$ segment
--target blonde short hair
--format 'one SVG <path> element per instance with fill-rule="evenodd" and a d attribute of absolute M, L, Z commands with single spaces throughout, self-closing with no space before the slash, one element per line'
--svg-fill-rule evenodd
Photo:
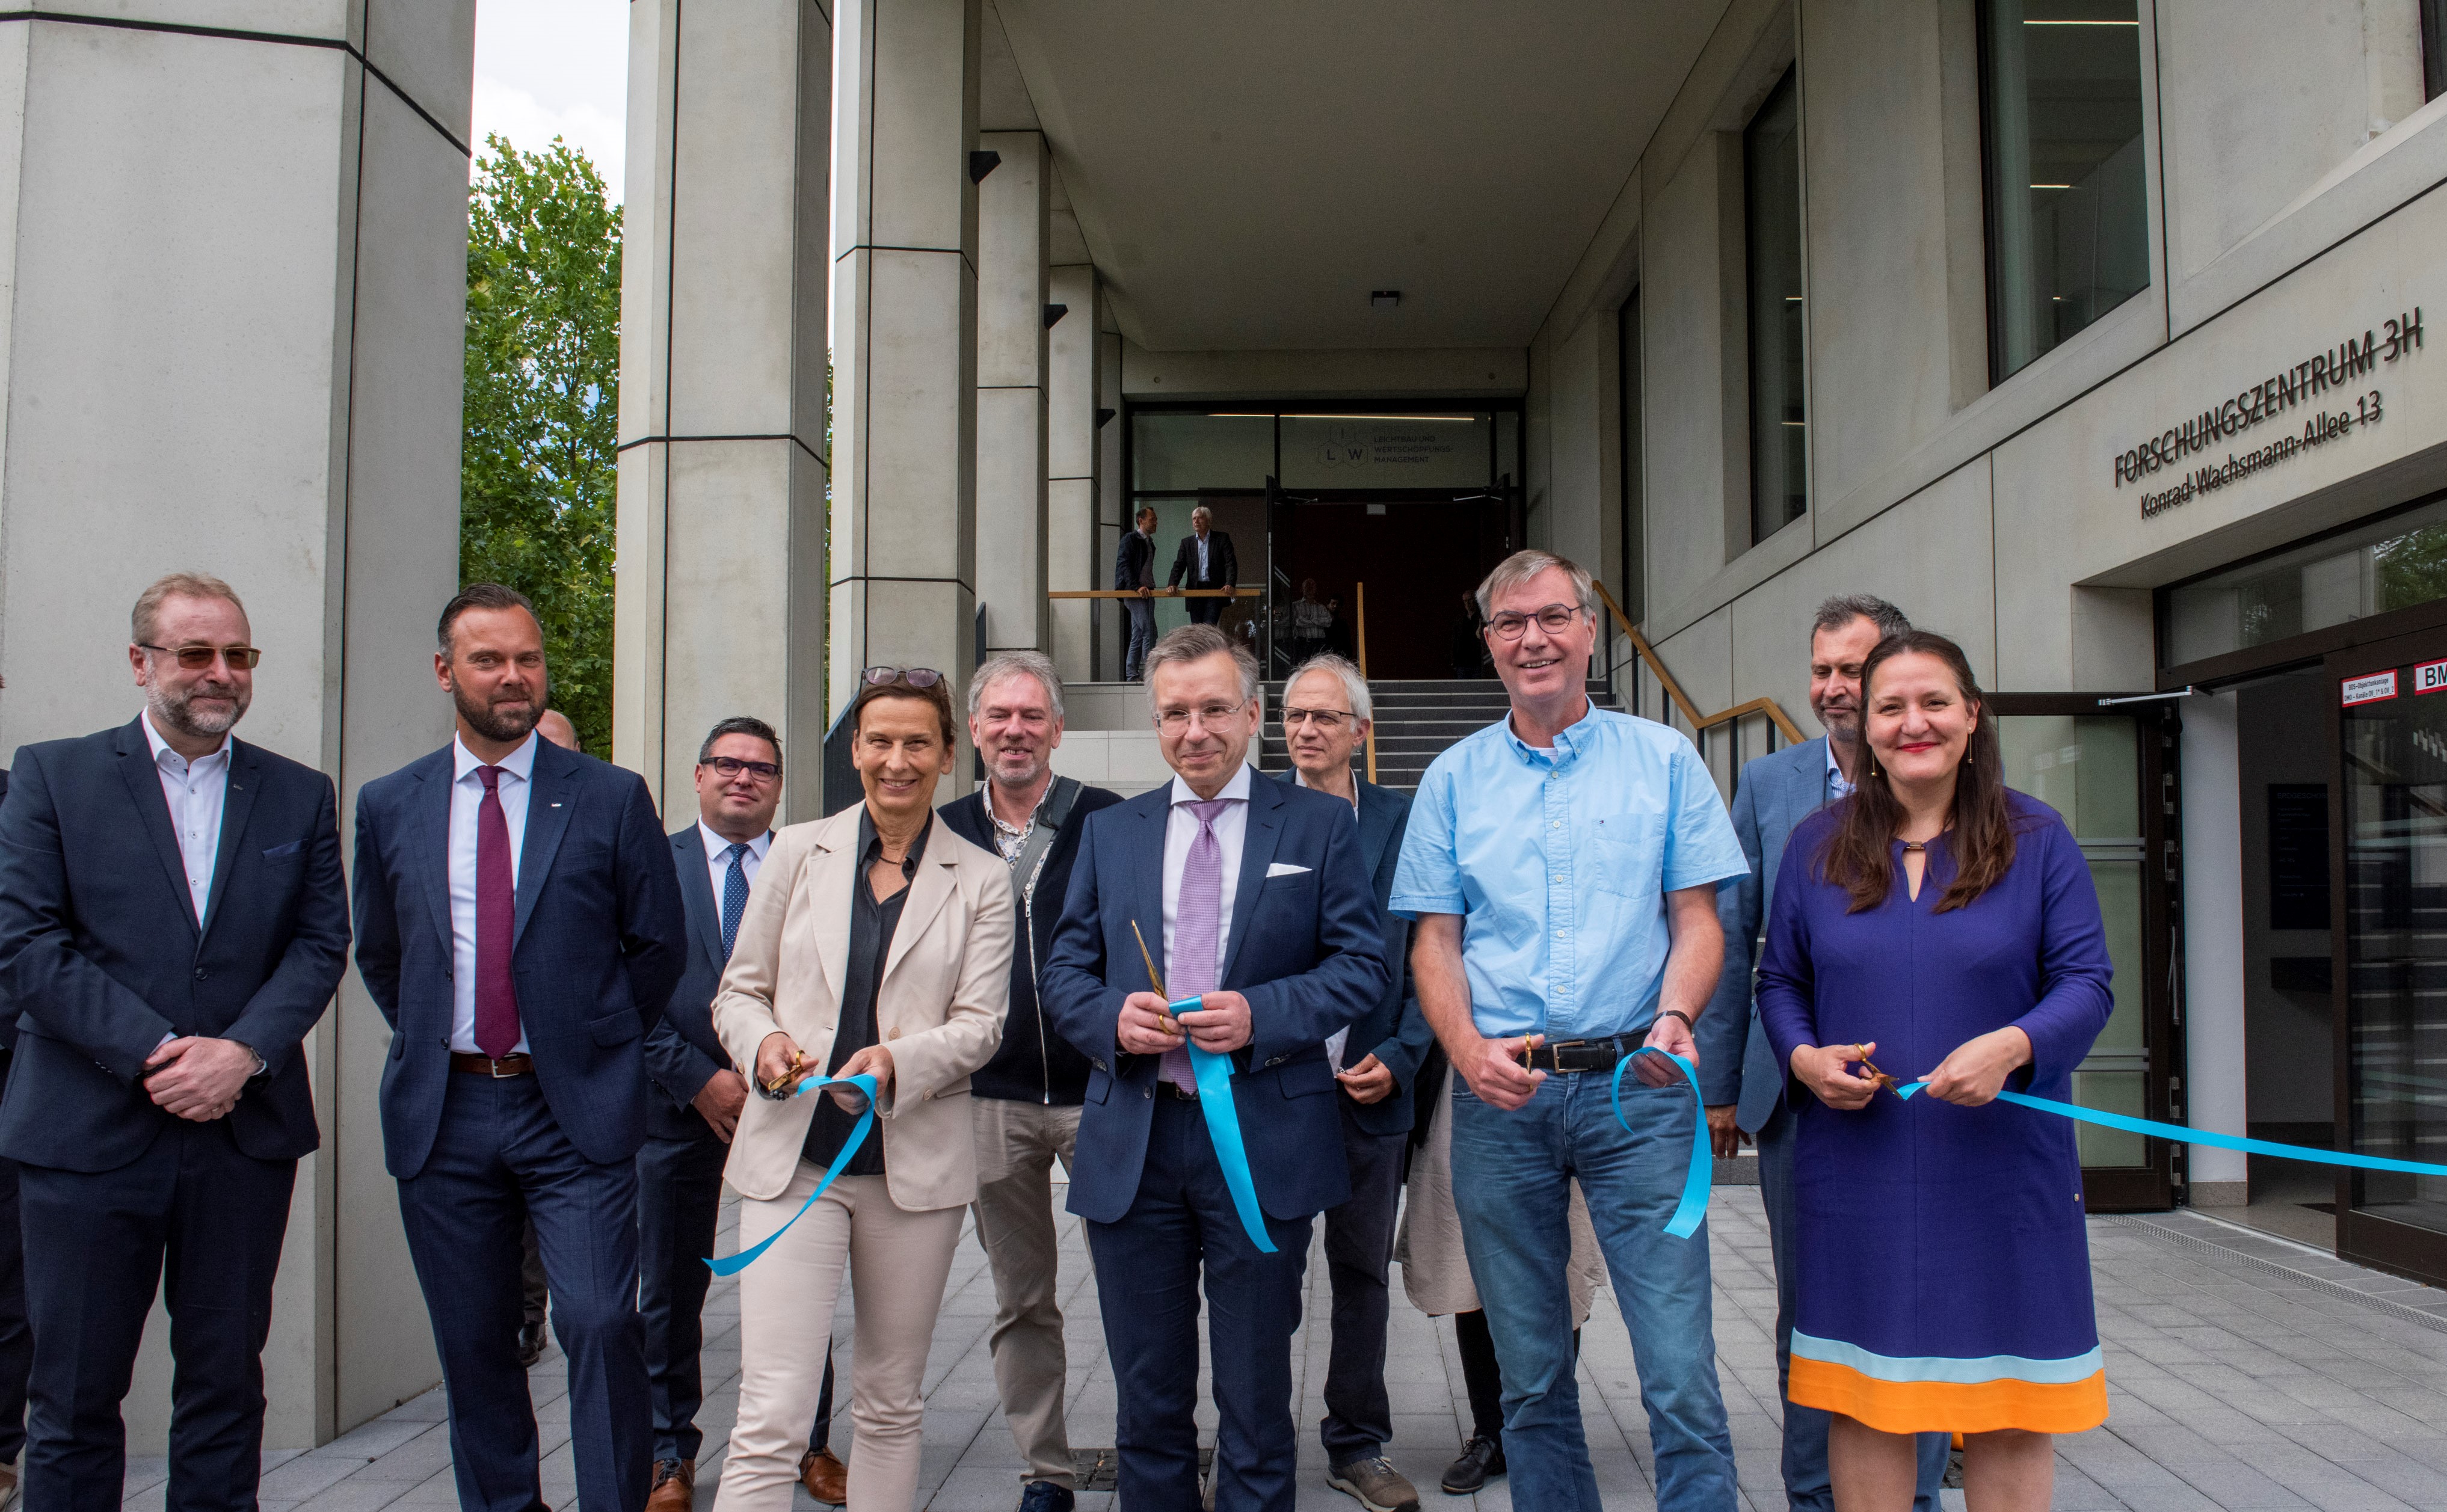
<path fill-rule="evenodd" d="M 163 602 L 174 596 L 220 599 L 229 602 L 244 615 L 244 605 L 227 582 L 207 574 L 181 572 L 164 576 L 146 587 L 136 601 L 131 615 L 131 639 L 138 644 L 148 644 L 156 639 L 158 616 Z"/>
<path fill-rule="evenodd" d="M 1595 624 L 1599 619 L 1600 608 L 1591 573 L 1572 560 L 1554 554 L 1533 549 L 1524 549 L 1504 559 L 1487 577 L 1476 591 L 1476 603 L 1483 621 L 1492 617 L 1491 602 L 1495 595 L 1515 588 L 1547 570 L 1561 569 L 1570 577 L 1580 606 Z"/>

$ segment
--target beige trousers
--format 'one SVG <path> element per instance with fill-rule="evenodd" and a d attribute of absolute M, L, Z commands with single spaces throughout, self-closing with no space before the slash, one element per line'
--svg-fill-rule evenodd
<path fill-rule="evenodd" d="M 1065 1413 L 1067 1362 L 1057 1294 L 1057 1220 L 1053 1208 L 1051 1171 L 1057 1156 L 1067 1171 L 1072 1162 L 1082 1110 L 978 1096 L 973 1098 L 980 1193 L 974 1206 L 979 1241 L 989 1257 L 998 1305 L 990 1343 L 998 1392 L 1028 1481 L 1043 1480 L 1075 1490 Z"/>
<path fill-rule="evenodd" d="M 844 1263 L 850 1267 L 855 1322 L 850 1390 L 854 1436 L 848 1472 L 848 1503 L 862 1512 L 905 1512 L 915 1506 L 920 1459 L 923 1370 L 961 1226 L 961 1207 L 908 1213 L 891 1203 L 884 1177 L 844 1176 L 774 1246 L 740 1274 L 741 1381 L 737 1417 L 722 1470 L 714 1512 L 787 1512 L 819 1395 Z M 738 1229 L 741 1249 L 762 1242 L 798 1211 L 824 1173 L 804 1160 L 780 1200 L 743 1201 Z"/>

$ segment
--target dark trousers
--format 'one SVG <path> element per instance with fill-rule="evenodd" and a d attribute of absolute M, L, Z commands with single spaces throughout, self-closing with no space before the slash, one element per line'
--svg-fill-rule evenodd
<path fill-rule="evenodd" d="M 1125 613 L 1126 645 L 1122 676 L 1125 681 L 1137 681 L 1143 676 L 1146 654 L 1152 649 L 1156 638 L 1153 602 L 1149 599 L 1131 597 L 1118 600 Z"/>
<path fill-rule="evenodd" d="M 269 1332 L 273 1289 L 294 1190 L 295 1162 L 256 1160 L 238 1151 L 224 1123 L 170 1123 L 144 1156 L 116 1170 L 88 1174 L 26 1164 L 19 1171 L 25 1284 L 34 1344 L 24 1483 L 27 1505 L 47 1512 L 112 1512 L 124 1495 L 124 1428 L 121 1411 L 157 1289 L 170 1315 L 174 1379 L 166 1507 L 172 1512 L 251 1512 L 256 1503 L 265 1405 L 260 1356 Z"/>
<path fill-rule="evenodd" d="M 694 1421 L 703 1397 L 701 1370 L 702 1308 L 712 1276 L 704 1260 L 713 1255 L 721 1197 L 721 1176 L 729 1146 L 709 1128 L 692 1140 L 649 1138 L 637 1158 L 639 1313 L 644 1332 L 644 1353 L 652 1398 L 654 1460 L 696 1461 L 703 1437 Z"/>
<path fill-rule="evenodd" d="M 1160 1093 L 1154 1106 L 1138 1196 L 1122 1219 L 1086 1224 L 1118 1397 L 1119 1503 L 1131 1508 L 1187 1509 L 1200 1505 L 1196 1409 L 1200 1351 L 1196 1331 L 1203 1269 L 1214 1401 L 1219 1414 L 1215 1472 L 1217 1512 L 1292 1512 L 1298 1434 L 1292 1415 L 1290 1341 L 1299 1320 L 1305 1260 L 1314 1219 L 1266 1219 L 1274 1256 L 1258 1252 L 1242 1231 L 1198 1106 Z"/>
<path fill-rule="evenodd" d="M 1322 1396 L 1328 1412 L 1321 1422 L 1321 1439 L 1331 1465 L 1376 1457 L 1392 1434 L 1390 1403 L 1384 1379 L 1390 1299 L 1388 1281 L 1408 1133 L 1374 1134 L 1359 1127 L 1348 1098 L 1336 1093 L 1342 1106 L 1343 1147 L 1350 1174 L 1352 1198 L 1325 1213 L 1325 1256 L 1332 1296 L 1330 1361 Z"/>
<path fill-rule="evenodd" d="M 433 1148 L 418 1174 L 398 1183 L 406 1234 L 430 1315 L 448 1393 L 454 1475 L 463 1512 L 530 1512 L 541 1506 L 537 1431 L 526 1375 L 516 1358 L 521 1308 L 521 1223 L 532 1216 L 548 1278 L 553 1327 L 567 1362 L 571 1429 L 579 1502 L 586 1512 L 640 1512 L 650 1486 L 653 1419 L 637 1309 L 637 1178 L 635 1161 L 590 1163 L 560 1129 L 533 1075 L 503 1078 L 452 1074 Z"/>
<path fill-rule="evenodd" d="M 19 1168 L 16 1162 L 0 1157 L 0 1462 L 15 1461 L 26 1445 L 25 1424 L 28 1379 L 32 1359 L 32 1338 L 26 1306 Z M 5 1067 L 5 1052 L 0 1052 L 0 1067 Z"/>
<path fill-rule="evenodd" d="M 1183 599 L 1190 624 L 1214 624 L 1220 620 L 1226 599 L 1191 597 Z M 1192 583 L 1190 587 L 1220 587 L 1224 585 L 1203 585 Z"/>

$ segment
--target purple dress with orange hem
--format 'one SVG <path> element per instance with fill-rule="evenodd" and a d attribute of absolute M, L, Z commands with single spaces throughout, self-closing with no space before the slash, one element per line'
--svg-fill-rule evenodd
<path fill-rule="evenodd" d="M 1837 1111 L 1792 1082 L 1786 1093 L 1796 1112 L 1797 1308 L 1788 1390 L 1793 1402 L 1845 1414 L 1885 1432 L 2081 1431 L 2104 1422 L 2108 1408 L 2091 1286 L 2075 1124 L 2001 1101 L 1972 1108 L 1881 1091 L 1863 1110 Z M 1798 826 L 1785 854 L 1759 972 L 1758 1012 L 1781 1065 L 1797 1046 L 1876 1042 L 1875 1064 L 1901 1082 L 1922 1080 L 1963 1041 L 2013 1024 L 2028 1033 L 2035 1058 L 2004 1085 L 2034 1096 L 2070 1101 L 2072 1073 L 2110 1017 L 2112 968 L 2095 886 L 2078 845 L 2053 808 L 2008 790 L 2017 854 L 2004 878 L 1966 907 L 1939 914 L 1935 905 L 1957 870 L 1944 837 L 1930 842 L 1920 898 L 1909 897 L 1896 842 L 1894 883 L 1879 907 L 1848 914 L 1848 894 L 1824 879 L 1817 860 L 1842 809 L 1824 810 Z"/>

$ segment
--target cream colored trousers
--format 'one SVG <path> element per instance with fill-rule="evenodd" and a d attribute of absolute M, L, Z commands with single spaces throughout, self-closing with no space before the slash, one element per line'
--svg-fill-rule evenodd
<path fill-rule="evenodd" d="M 818 1399 L 844 1263 L 849 1265 L 855 1322 L 849 1389 L 854 1437 L 848 1462 L 848 1504 L 860 1512 L 902 1512 L 915 1506 L 920 1462 L 923 1368 L 962 1225 L 964 1207 L 908 1213 L 891 1203 L 884 1177 L 844 1176 L 776 1244 L 740 1274 L 741 1385 L 737 1416 L 721 1473 L 714 1512 L 787 1512 Z M 802 1160 L 789 1186 L 778 1200 L 743 1201 L 738 1230 L 742 1249 L 760 1243 L 788 1220 L 822 1179 L 822 1169 Z"/>

